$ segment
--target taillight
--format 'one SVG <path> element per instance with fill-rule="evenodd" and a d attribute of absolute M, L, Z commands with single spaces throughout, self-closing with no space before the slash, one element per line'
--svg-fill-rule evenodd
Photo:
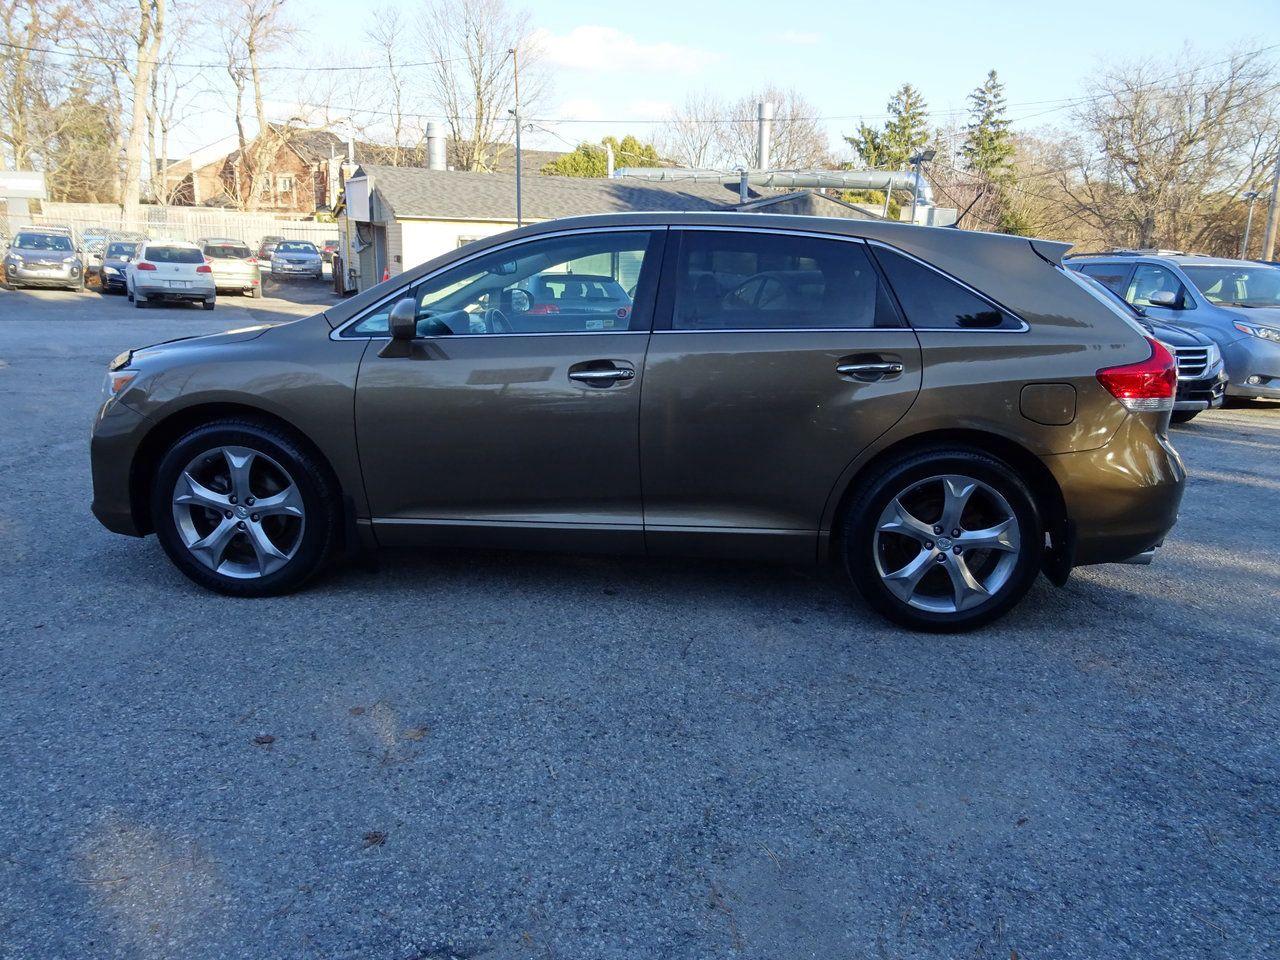
<path fill-rule="evenodd" d="M 1160 341 L 1147 337 L 1152 351 L 1150 358 L 1140 362 L 1097 370 L 1096 376 L 1105 388 L 1131 412 L 1159 412 L 1172 410 L 1177 382 L 1177 371 L 1175 359 Z"/>
<path fill-rule="evenodd" d="M 258 262 L 256 258 L 251 256 L 251 257 L 247 258 L 246 262 L 251 265 L 257 265 Z"/>
<path fill-rule="evenodd" d="M 547 303 L 534 306 L 525 313 L 528 315 L 541 315 L 556 314 L 560 313 L 558 305 L 551 303 Z"/>
<path fill-rule="evenodd" d="M 155 265 L 146 261 L 139 261 L 135 266 L 137 270 L 154 271 L 157 269 Z"/>
<path fill-rule="evenodd" d="M 206 264 L 197 265 L 196 270 L 197 273 L 211 273 L 212 271 L 210 265 Z"/>

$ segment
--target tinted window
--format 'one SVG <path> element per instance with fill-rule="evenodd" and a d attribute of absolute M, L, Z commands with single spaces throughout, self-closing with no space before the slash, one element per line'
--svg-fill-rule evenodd
<path fill-rule="evenodd" d="M 106 256 L 110 258 L 115 258 L 132 257 L 137 250 L 138 244 L 134 243 L 114 242 L 107 247 Z"/>
<path fill-rule="evenodd" d="M 21 250 L 43 250 L 65 252 L 70 252 L 74 249 L 70 238 L 63 235 L 35 234 L 25 234 L 19 233 L 13 243 L 14 247 Z"/>
<path fill-rule="evenodd" d="M 732 231 L 692 231 L 682 231 L 676 275 L 672 329 L 729 330 L 864 328 L 902 325 L 862 243 L 794 235 Z"/>
<path fill-rule="evenodd" d="M 217 259 L 247 259 L 253 255 L 247 246 L 234 244 L 206 244 L 203 248 L 204 255 Z"/>
<path fill-rule="evenodd" d="M 185 264 L 200 264 L 204 262 L 204 258 L 200 250 L 190 247 L 162 246 L 148 246 L 144 252 L 145 259 L 158 263 Z"/>
<path fill-rule="evenodd" d="M 648 329 L 652 284 L 640 285 L 640 274 L 659 235 L 643 231 L 609 232 L 537 240 L 477 257 L 404 291 L 418 302 L 418 332 L 420 336 L 497 334 L 622 332 L 631 329 Z M 343 332 L 350 336 L 385 336 L 388 330 L 387 319 L 393 300 Z"/>
<path fill-rule="evenodd" d="M 1017 318 L 933 269 L 887 248 L 875 247 L 875 253 L 911 325 L 920 329 L 1020 329 L 1022 325 Z"/>
<path fill-rule="evenodd" d="M 1161 266 L 1150 264 L 1138 264 L 1135 269 L 1124 298 L 1137 307 L 1163 306 L 1151 303 L 1151 297 L 1163 293 L 1171 293 L 1177 298 L 1176 302 L 1188 308 L 1193 305 L 1182 283 L 1167 269 Z"/>
<path fill-rule="evenodd" d="M 1082 273 L 1097 280 L 1109 289 L 1123 297 L 1132 266 L 1128 264 L 1085 263 L 1074 268 Z"/>

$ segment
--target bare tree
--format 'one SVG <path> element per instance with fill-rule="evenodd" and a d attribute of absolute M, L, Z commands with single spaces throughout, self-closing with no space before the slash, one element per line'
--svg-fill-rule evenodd
<path fill-rule="evenodd" d="M 234 118 L 239 148 L 232 173 L 232 196 L 243 209 L 254 210 L 259 208 L 270 171 L 281 148 L 288 141 L 288 124 L 272 124 L 267 117 L 263 59 L 287 46 L 293 39 L 294 29 L 284 16 L 285 0 L 228 0 L 220 30 L 227 72 L 233 88 Z M 249 139 L 245 123 L 246 99 L 251 101 L 257 129 L 255 138 Z"/>
<path fill-rule="evenodd" d="M 818 109 L 794 88 L 781 88 L 771 84 L 730 104 L 723 115 L 730 122 L 713 124 L 721 161 L 731 166 L 756 167 L 758 103 L 772 104 L 774 109 L 769 164 L 772 169 L 799 169 L 828 166 L 831 161 L 829 138 L 818 116 Z"/>
<path fill-rule="evenodd" d="M 157 57 L 164 39 L 166 0 L 136 0 L 137 17 L 131 36 L 133 55 L 131 67 L 131 115 L 124 151 L 124 173 L 121 197 L 122 216 L 126 223 L 134 223 L 140 219 L 142 158 L 147 139 L 147 109 Z"/>
<path fill-rule="evenodd" d="M 679 165 L 694 168 L 709 168 L 720 161 L 717 125 L 726 114 L 726 106 L 710 92 L 699 93 L 690 93 L 681 107 L 674 111 L 669 119 L 658 131 L 656 140 L 660 153 Z"/>
<path fill-rule="evenodd" d="M 405 114 L 405 99 L 412 96 L 407 68 L 402 66 L 406 27 L 403 16 L 397 8 L 386 8 L 372 17 L 372 25 L 366 30 L 366 38 L 376 47 L 378 62 L 386 68 L 381 78 L 385 94 L 380 98 L 390 115 L 387 132 L 390 142 L 382 159 L 387 165 L 400 166 L 415 163 L 422 152 L 424 129 L 418 119 Z"/>
<path fill-rule="evenodd" d="M 1180 58 L 1184 65 L 1173 78 L 1159 76 L 1160 70 L 1152 61 L 1124 65 L 1106 72 L 1091 88 L 1091 97 L 1075 117 L 1080 133 L 1068 146 L 1069 167 L 1058 180 L 1074 212 L 1111 244 L 1194 248 L 1213 232 L 1215 220 L 1261 177 L 1275 156 L 1280 100 L 1271 64 L 1257 51 L 1212 64 L 1188 54 Z"/>
<path fill-rule="evenodd" d="M 420 17 L 421 48 L 434 63 L 427 68 L 427 97 L 442 114 L 450 133 L 449 160 L 458 170 L 492 170 L 509 148 L 514 125 L 507 111 L 515 105 L 515 75 L 510 50 L 519 50 L 520 101 L 525 116 L 534 113 L 546 94 L 548 80 L 537 49 L 530 42 L 527 16 L 508 7 L 505 0 L 429 0 Z"/>
<path fill-rule="evenodd" d="M 79 25 L 72 4 L 47 0 L 0 0 L 0 37 L 6 44 L 0 65 L 0 157 L 17 169 L 39 169 L 50 136 L 49 123 L 52 109 L 65 91 L 58 59 L 43 51 L 74 34 Z"/>

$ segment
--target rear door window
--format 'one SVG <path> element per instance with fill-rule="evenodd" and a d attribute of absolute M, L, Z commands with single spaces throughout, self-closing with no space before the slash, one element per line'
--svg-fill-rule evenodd
<path fill-rule="evenodd" d="M 796 234 L 744 231 L 680 230 L 676 263 L 671 328 L 677 330 L 787 330 L 898 327 L 903 325 L 863 243 Z"/>
<path fill-rule="evenodd" d="M 1021 330 L 1023 323 L 1014 315 L 931 267 L 886 247 L 876 246 L 874 252 L 912 327 L 919 329 L 986 330 Z"/>
<path fill-rule="evenodd" d="M 1123 297 L 1133 268 L 1131 264 L 1099 263 L 1085 263 L 1076 267 L 1080 272 L 1097 280 L 1109 289 Z"/>

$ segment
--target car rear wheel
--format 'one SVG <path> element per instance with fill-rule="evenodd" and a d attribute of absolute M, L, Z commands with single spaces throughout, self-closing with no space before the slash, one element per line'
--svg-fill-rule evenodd
<path fill-rule="evenodd" d="M 326 467 L 289 434 L 265 425 L 243 421 L 220 421 L 194 430 L 173 445 L 159 464 L 152 493 L 152 516 L 157 535 L 168 556 L 188 578 L 212 590 L 238 596 L 266 596 L 288 592 L 299 587 L 322 567 L 332 550 L 340 526 L 339 495 Z"/>
<path fill-rule="evenodd" d="M 129 298 L 133 301 L 135 308 L 142 309 L 146 307 L 148 302 L 145 297 L 140 296 L 135 293 Z"/>
<path fill-rule="evenodd" d="M 1174 411 L 1171 415 L 1171 422 L 1180 424 L 1189 422 L 1197 416 L 1202 411 Z"/>
<path fill-rule="evenodd" d="M 1044 535 L 1042 522 L 1033 495 L 1014 471 L 996 458 L 973 450 L 949 449 L 919 453 L 881 469 L 855 491 L 853 506 L 846 518 L 842 541 L 846 571 L 861 594 L 875 609 L 893 621 L 915 629 L 943 632 L 973 629 L 999 618 L 1024 596 L 1040 569 Z"/>
<path fill-rule="evenodd" d="M 203 301 L 203 309 L 207 310 L 211 310 L 215 309 L 216 301 L 211 299 Z"/>

